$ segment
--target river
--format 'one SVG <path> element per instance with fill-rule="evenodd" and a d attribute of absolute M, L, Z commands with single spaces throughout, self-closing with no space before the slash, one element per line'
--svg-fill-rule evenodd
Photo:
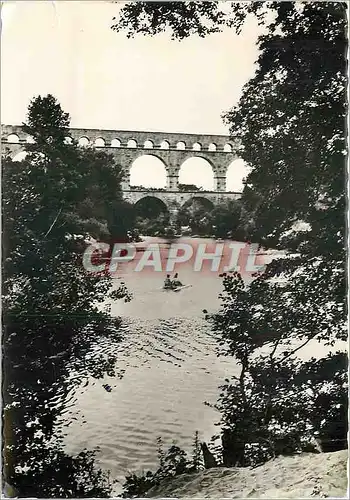
<path fill-rule="evenodd" d="M 200 271 L 194 269 L 193 259 L 179 265 L 177 269 L 181 282 L 193 285 L 177 293 L 161 290 L 166 273 L 164 269 L 156 271 L 151 266 L 135 273 L 135 262 L 124 262 L 118 272 L 134 297 L 128 304 L 120 300 L 111 305 L 111 315 L 122 317 L 123 341 L 114 347 L 118 354 L 117 368 L 119 377 L 91 381 L 76 392 L 65 418 L 70 422 L 65 440 L 67 452 L 75 454 L 85 449 L 98 449 L 97 462 L 103 468 L 111 471 L 111 476 L 120 481 L 114 493 L 120 492 L 125 475 L 132 471 L 139 472 L 157 468 L 157 438 L 161 437 L 166 448 L 174 442 L 184 449 L 190 451 L 195 431 L 199 431 L 200 440 L 208 441 L 212 435 L 218 432 L 219 412 L 203 403 L 215 403 L 219 394 L 219 386 L 225 378 L 238 372 L 232 357 L 217 357 L 215 336 L 204 317 L 203 308 L 214 313 L 220 306 L 219 294 L 222 290 L 222 279 L 219 275 L 220 271 L 210 271 L 210 263 Z M 180 238 L 177 242 L 190 244 L 197 251 L 200 244 L 205 244 L 212 252 L 217 243 L 213 240 Z M 161 249 L 167 253 L 171 242 L 147 237 L 146 243 L 160 242 Z M 304 350 L 307 358 L 320 351 L 320 346 L 310 344 Z M 225 242 L 226 264 L 231 252 L 229 246 L 231 242 Z M 113 390 L 109 393 L 102 387 L 107 382 Z M 141 259 L 145 252 L 137 252 L 137 258 Z M 121 282 L 116 277 L 115 287 Z M 264 255 L 265 262 L 271 258 Z M 98 350 L 105 350 L 102 344 Z"/>
<path fill-rule="evenodd" d="M 192 259 L 178 267 L 180 281 L 193 286 L 177 293 L 161 290 L 166 272 L 152 271 L 135 272 L 135 263 L 123 263 L 120 273 L 133 297 L 130 303 L 119 301 L 112 304 L 111 314 L 122 317 L 123 342 L 115 347 L 119 351 L 117 368 L 122 377 L 93 381 L 77 392 L 75 404 L 70 410 L 71 424 L 68 428 L 66 439 L 67 451 L 73 453 L 98 447 L 99 451 L 97 457 L 99 465 L 111 471 L 112 477 L 122 479 L 128 472 L 154 469 L 157 465 L 157 437 L 161 437 L 166 447 L 174 441 L 186 450 L 190 450 L 194 434 L 198 429 L 200 438 L 207 441 L 219 430 L 215 425 L 220 416 L 216 410 L 207 406 L 204 402 L 215 403 L 219 393 L 219 386 L 227 376 L 237 372 L 232 358 L 218 358 L 216 351 L 216 338 L 204 316 L 202 309 L 212 312 L 220 308 L 219 294 L 222 290 L 222 280 L 219 276 L 219 271 L 213 272 L 208 268 L 195 272 Z M 200 244 L 216 245 L 213 240 L 195 239 L 180 239 L 179 242 L 189 242 L 195 249 Z M 112 392 L 106 392 L 102 386 L 106 383 L 111 384 Z M 170 246 L 164 239 L 161 243 L 162 250 Z M 226 244 L 224 252 L 231 252 Z M 116 279 L 116 287 L 120 281 Z"/>

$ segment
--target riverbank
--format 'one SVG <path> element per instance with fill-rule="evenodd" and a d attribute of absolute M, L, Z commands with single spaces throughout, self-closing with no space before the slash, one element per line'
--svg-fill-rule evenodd
<path fill-rule="evenodd" d="M 330 453 L 310 454 L 310 453 L 285 457 L 279 457 L 255 468 L 215 468 L 192 474 L 185 474 L 163 482 L 158 486 L 151 489 L 145 496 L 151 498 L 281 498 L 326 498 L 330 497 L 345 498 L 347 491 L 347 464 L 348 450 Z"/>

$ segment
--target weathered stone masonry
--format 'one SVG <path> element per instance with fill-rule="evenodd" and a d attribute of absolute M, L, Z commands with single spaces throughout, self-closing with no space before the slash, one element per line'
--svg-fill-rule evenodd
<path fill-rule="evenodd" d="M 226 175 L 228 167 L 232 161 L 239 158 L 238 151 L 238 141 L 223 135 L 213 135 L 174 133 L 134 131 L 87 129 L 71 128 L 67 139 L 72 138 L 78 141 L 82 145 L 92 145 L 98 148 L 105 149 L 115 157 L 117 163 L 122 166 L 124 173 L 124 179 L 122 185 L 125 199 L 134 203 L 147 196 L 153 196 L 162 200 L 168 207 L 176 202 L 178 207 L 193 197 L 202 196 L 216 204 L 223 199 L 239 198 L 240 193 L 226 193 Z M 130 191 L 130 170 L 134 161 L 145 154 L 154 156 L 160 159 L 165 166 L 167 177 L 167 191 Z M 179 193 L 178 188 L 179 170 L 184 161 L 193 157 L 203 158 L 209 162 L 214 172 L 215 187 L 213 192 L 203 193 Z M 25 146 L 30 139 L 20 126 L 3 125 L 2 130 L 2 149 L 8 147 L 13 158 L 18 152 L 25 151 Z"/>

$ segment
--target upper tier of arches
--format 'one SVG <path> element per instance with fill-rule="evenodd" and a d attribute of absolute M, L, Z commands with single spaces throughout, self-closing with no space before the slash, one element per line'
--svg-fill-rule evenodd
<path fill-rule="evenodd" d="M 119 147 L 123 148 L 154 149 L 165 149 L 195 151 L 203 151 L 212 153 L 219 152 L 234 152 L 237 148 L 237 141 L 226 136 L 183 134 L 176 134 L 156 132 L 137 132 L 115 131 L 109 131 L 89 129 L 70 129 L 69 136 L 84 146 L 88 146 L 114 148 Z M 7 126 L 3 126 L 2 141 L 11 144 L 23 144 L 28 142 L 28 135 L 23 132 L 21 126 Z"/>

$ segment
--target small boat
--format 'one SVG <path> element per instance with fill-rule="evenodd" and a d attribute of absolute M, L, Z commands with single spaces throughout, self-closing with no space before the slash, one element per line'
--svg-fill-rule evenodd
<path fill-rule="evenodd" d="M 193 286 L 190 284 L 186 284 L 188 285 L 183 285 L 178 287 L 172 290 L 175 292 L 178 292 L 179 291 Z"/>
<path fill-rule="evenodd" d="M 171 291 L 176 292 L 193 286 L 190 284 L 186 284 L 188 285 L 182 285 L 174 288 L 172 287 L 162 287 L 162 290 L 167 291 Z"/>

